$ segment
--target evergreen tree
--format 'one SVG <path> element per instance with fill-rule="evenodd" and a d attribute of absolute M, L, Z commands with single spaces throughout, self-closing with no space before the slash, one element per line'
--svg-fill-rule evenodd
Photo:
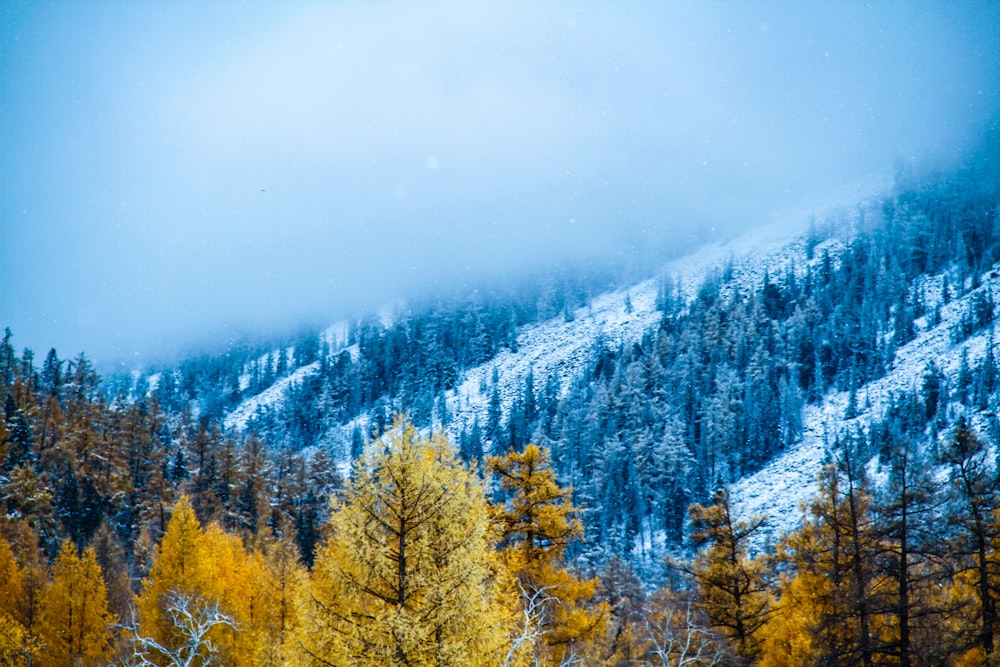
<path fill-rule="evenodd" d="M 1000 629 L 998 617 L 998 602 L 1000 591 L 996 574 L 990 570 L 996 566 L 992 543 L 1000 540 L 1000 523 L 995 518 L 1000 509 L 1000 475 L 989 455 L 989 448 L 963 420 L 958 424 L 950 441 L 941 456 L 951 469 L 951 505 L 949 514 L 958 531 L 951 546 L 952 553 L 959 557 L 959 578 L 969 580 L 972 600 L 969 616 L 968 642 L 974 652 L 986 663 L 996 662 Z"/>

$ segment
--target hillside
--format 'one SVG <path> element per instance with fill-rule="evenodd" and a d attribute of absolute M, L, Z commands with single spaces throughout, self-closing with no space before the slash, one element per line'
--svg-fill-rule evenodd
<path fill-rule="evenodd" d="M 845 437 L 870 438 L 867 450 L 875 454 L 874 432 L 905 394 L 921 394 L 930 371 L 946 389 L 940 414 L 922 422 L 923 439 L 941 437 L 962 414 L 979 430 L 993 428 L 988 411 L 996 386 L 983 388 L 973 409 L 970 394 L 947 396 L 980 377 L 990 362 L 997 244 L 995 198 L 977 184 L 982 174 L 968 170 L 820 214 L 785 220 L 673 260 L 654 278 L 601 293 L 585 280 L 567 279 L 501 299 L 485 294 L 429 306 L 399 306 L 372 319 L 335 325 L 325 332 L 258 354 L 214 374 L 218 381 L 180 401 L 202 414 L 218 414 L 229 433 L 259 432 L 266 440 L 294 449 L 325 450 L 345 475 L 368 434 L 385 428 L 395 411 L 407 411 L 420 428 L 446 430 L 467 461 L 536 441 L 552 449 L 558 469 L 584 507 L 588 541 L 597 558 L 624 552 L 649 565 L 658 561 L 664 548 L 681 541 L 686 504 L 707 497 L 719 483 L 731 485 L 734 509 L 744 518 L 764 513 L 769 519 L 755 540 L 775 540 L 801 521 L 801 506 L 816 489 L 817 473 Z M 176 386 L 197 386 L 187 370 L 174 371 Z"/>
<path fill-rule="evenodd" d="M 453 565 L 459 579 L 470 559 L 491 580 L 498 550 L 523 587 L 494 593 L 524 614 L 524 629 L 503 642 L 536 642 L 545 614 L 559 614 L 572 647 L 595 665 L 681 639 L 725 664 L 755 664 L 762 654 L 796 665 L 809 655 L 895 657 L 920 651 L 928 664 L 988 664 L 999 626 L 993 610 L 1000 509 L 1000 361 L 995 344 L 1000 265 L 997 185 L 988 172 L 970 168 L 904 187 L 821 218 L 788 220 L 675 259 L 658 276 L 623 287 L 592 276 L 561 275 L 531 286 L 405 305 L 272 344 L 241 345 L 166 367 L 102 381 L 85 354 L 64 361 L 52 349 L 38 366 L 31 350 L 16 354 L 9 329 L 0 345 L 0 379 L 5 403 L 0 435 L 0 620 L 17 633 L 0 637 L 0 657 L 59 646 L 56 623 L 81 573 L 95 602 L 92 630 L 124 657 L 145 649 L 135 609 L 165 609 L 173 628 L 203 617 L 257 628 L 245 641 L 265 651 L 284 635 L 255 606 L 276 590 L 307 619 L 293 623 L 298 642 L 322 642 L 323 596 L 350 606 L 368 594 L 325 587 L 355 585 L 344 568 L 378 568 L 409 522 L 410 500 L 440 514 L 434 530 L 411 544 L 471 545 L 455 517 L 479 540 Z M 40 604 L 47 622 L 37 628 L 30 611 Z M 123 625 L 135 636 L 111 638 L 109 628 Z M 434 486 L 411 496 L 412 483 Z"/>

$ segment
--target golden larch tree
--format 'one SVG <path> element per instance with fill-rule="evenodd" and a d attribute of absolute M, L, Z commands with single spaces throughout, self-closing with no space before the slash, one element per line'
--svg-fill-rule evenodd
<path fill-rule="evenodd" d="M 169 652 L 190 651 L 190 628 L 178 622 L 193 619 L 216 618 L 221 620 L 203 635 L 204 645 L 196 651 L 218 651 L 225 665 L 260 665 L 260 656 L 267 652 L 267 637 L 261 626 L 265 624 L 268 593 L 263 588 L 263 557 L 246 553 L 238 537 L 227 533 L 214 522 L 202 528 L 187 497 L 182 497 L 175 506 L 162 543 L 155 548 L 150 572 L 136 601 L 140 622 L 135 634 L 137 639 L 144 638 L 152 640 Z"/>
<path fill-rule="evenodd" d="M 312 579 L 312 601 L 304 647 L 317 664 L 382 667 L 427 665 L 469 667 L 501 664 L 509 641 L 510 616 L 500 592 L 493 531 L 479 478 L 464 468 L 442 434 L 423 439 L 410 423 L 399 421 L 356 462 L 352 482 L 335 506 L 329 525 L 329 539 L 318 551 Z"/>
<path fill-rule="evenodd" d="M 545 603 L 537 606 L 542 639 L 536 646 L 536 657 L 542 664 L 557 665 L 576 653 L 586 651 L 603 629 L 608 610 L 605 604 L 590 604 L 601 581 L 597 579 L 581 580 L 563 566 L 563 554 L 571 539 L 582 536 L 582 528 L 571 502 L 572 489 L 560 487 L 546 450 L 529 443 L 522 452 L 512 451 L 502 457 L 490 457 L 487 466 L 499 481 L 500 488 L 508 499 L 493 510 L 502 532 L 503 558 L 509 571 L 517 577 L 529 603 L 543 598 Z"/>
<path fill-rule="evenodd" d="M 10 665 L 27 662 L 27 633 L 19 619 L 16 601 L 20 599 L 22 594 L 22 572 L 16 561 L 9 542 L 0 536 L 0 664 Z"/>
<path fill-rule="evenodd" d="M 40 635 L 44 643 L 39 662 L 43 666 L 59 667 L 69 665 L 82 667 L 103 664 L 110 655 L 112 634 L 111 629 L 112 617 L 107 608 L 106 588 L 93 548 L 88 548 L 79 556 L 75 545 L 69 540 L 65 540 L 53 565 L 53 579 L 42 600 L 40 616 Z"/>
<path fill-rule="evenodd" d="M 690 506 L 693 545 L 702 548 L 690 570 L 697 584 L 701 609 L 711 621 L 711 626 L 731 641 L 736 652 L 746 661 L 751 662 L 759 657 L 762 632 L 769 614 L 769 590 L 766 578 L 766 566 L 760 558 L 751 558 L 748 552 L 749 537 L 764 523 L 760 516 L 747 521 L 738 521 L 732 516 L 726 492 L 720 489 L 713 497 L 713 504 L 707 507 L 697 504 Z"/>

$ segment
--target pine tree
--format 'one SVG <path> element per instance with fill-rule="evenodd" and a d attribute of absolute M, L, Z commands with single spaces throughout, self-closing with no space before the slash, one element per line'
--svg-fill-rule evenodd
<path fill-rule="evenodd" d="M 102 664 L 110 655 L 111 617 L 108 611 L 106 589 L 93 549 L 88 548 L 79 557 L 75 546 L 69 539 L 63 543 L 53 567 L 53 581 L 46 591 L 42 601 L 40 617 L 40 636 L 45 645 L 39 660 L 42 666 L 60 667 L 64 665 L 78 665 L 82 667 Z"/>
<path fill-rule="evenodd" d="M 422 439 L 412 425 L 397 419 L 395 425 L 356 463 L 352 482 L 337 504 L 329 524 L 331 537 L 317 553 L 312 583 L 311 627 L 307 631 L 304 647 L 319 663 L 382 666 L 424 665 L 498 665 L 508 642 L 508 613 L 500 592 L 488 509 L 479 480 L 463 468 L 443 435 Z"/>
<path fill-rule="evenodd" d="M 604 604 L 590 604 L 600 582 L 597 578 L 582 581 L 568 571 L 562 564 L 563 555 L 571 540 L 582 535 L 582 528 L 570 499 L 573 490 L 560 488 L 547 452 L 529 443 L 520 454 L 511 450 L 505 457 L 490 457 L 487 467 L 497 478 L 501 489 L 509 498 L 494 510 L 502 531 L 503 556 L 509 570 L 517 576 L 528 600 L 533 600 L 540 591 L 548 600 L 541 610 L 541 623 L 544 633 L 543 643 L 536 646 L 536 659 L 546 665 L 557 665 L 595 639 L 602 631 L 608 610 Z"/>

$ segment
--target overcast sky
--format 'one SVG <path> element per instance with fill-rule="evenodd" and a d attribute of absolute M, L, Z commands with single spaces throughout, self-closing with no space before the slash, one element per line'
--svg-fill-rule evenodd
<path fill-rule="evenodd" d="M 971 143 L 997 116 L 1000 74 L 1000 3 L 945 2 L 503 3 L 22 2 L 2 0 L 0 17 L 0 323 L 40 356 L 53 345 L 64 358 L 84 350 L 101 363 L 138 363 L 197 342 L 367 310 L 401 295 L 478 282 L 552 264 L 612 257 L 675 244 L 713 227 L 729 234 L 844 186 L 889 178 L 897 164 L 919 158 L 946 159 Z"/>

